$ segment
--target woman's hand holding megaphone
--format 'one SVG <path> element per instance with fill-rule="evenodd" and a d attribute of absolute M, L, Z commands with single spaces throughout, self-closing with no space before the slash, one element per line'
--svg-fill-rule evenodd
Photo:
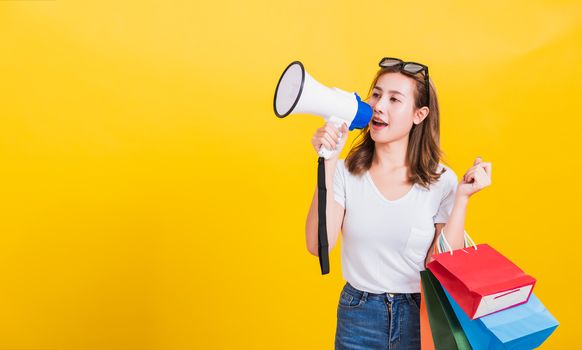
<path fill-rule="evenodd" d="M 329 122 L 326 122 L 325 125 L 317 129 L 312 139 L 312 144 L 316 152 L 319 156 L 321 147 L 334 151 L 333 152 L 330 157 L 325 159 L 338 158 L 346 142 L 348 133 L 348 127 L 346 123 L 342 123 L 340 128 Z"/>

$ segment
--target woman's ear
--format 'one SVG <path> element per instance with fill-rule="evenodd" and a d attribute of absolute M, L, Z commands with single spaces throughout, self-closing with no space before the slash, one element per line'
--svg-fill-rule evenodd
<path fill-rule="evenodd" d="M 429 108 L 425 106 L 423 106 L 415 111 L 414 117 L 413 120 L 414 124 L 418 125 L 419 124 L 428 116 L 429 112 Z"/>

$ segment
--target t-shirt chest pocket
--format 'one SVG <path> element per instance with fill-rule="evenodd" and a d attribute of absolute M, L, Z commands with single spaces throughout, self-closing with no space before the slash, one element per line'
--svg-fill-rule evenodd
<path fill-rule="evenodd" d="M 434 227 L 428 229 L 415 227 L 411 227 L 410 230 L 408 240 L 406 245 L 404 254 L 408 257 L 414 262 L 418 264 L 423 262 L 426 257 L 429 248 L 434 238 L 435 231 Z"/>

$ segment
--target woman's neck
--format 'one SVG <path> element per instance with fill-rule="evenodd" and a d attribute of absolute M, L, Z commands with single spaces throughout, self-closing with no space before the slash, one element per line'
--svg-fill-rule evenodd
<path fill-rule="evenodd" d="M 406 156 L 408 144 L 408 138 L 404 138 L 393 142 L 378 144 L 380 143 L 375 143 L 375 148 L 372 162 L 372 166 L 380 170 L 384 170 L 388 171 L 406 167 Z"/>

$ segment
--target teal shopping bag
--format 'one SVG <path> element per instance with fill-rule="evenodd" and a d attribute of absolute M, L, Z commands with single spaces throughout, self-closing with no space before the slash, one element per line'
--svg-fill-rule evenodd
<path fill-rule="evenodd" d="M 447 291 L 443 289 L 447 298 L 465 333 L 472 347 L 476 350 L 521 349 L 533 349 L 538 347 L 549 337 L 559 324 L 557 320 L 552 316 L 536 296 L 532 293 L 527 303 L 512 307 L 474 320 L 470 319 Z"/>
<path fill-rule="evenodd" d="M 472 350 L 471 346 L 446 296 L 442 287 L 438 281 L 429 270 L 420 271 L 421 277 L 421 281 L 424 294 L 424 301 L 426 305 L 431 331 L 435 348 L 435 350 Z"/>

